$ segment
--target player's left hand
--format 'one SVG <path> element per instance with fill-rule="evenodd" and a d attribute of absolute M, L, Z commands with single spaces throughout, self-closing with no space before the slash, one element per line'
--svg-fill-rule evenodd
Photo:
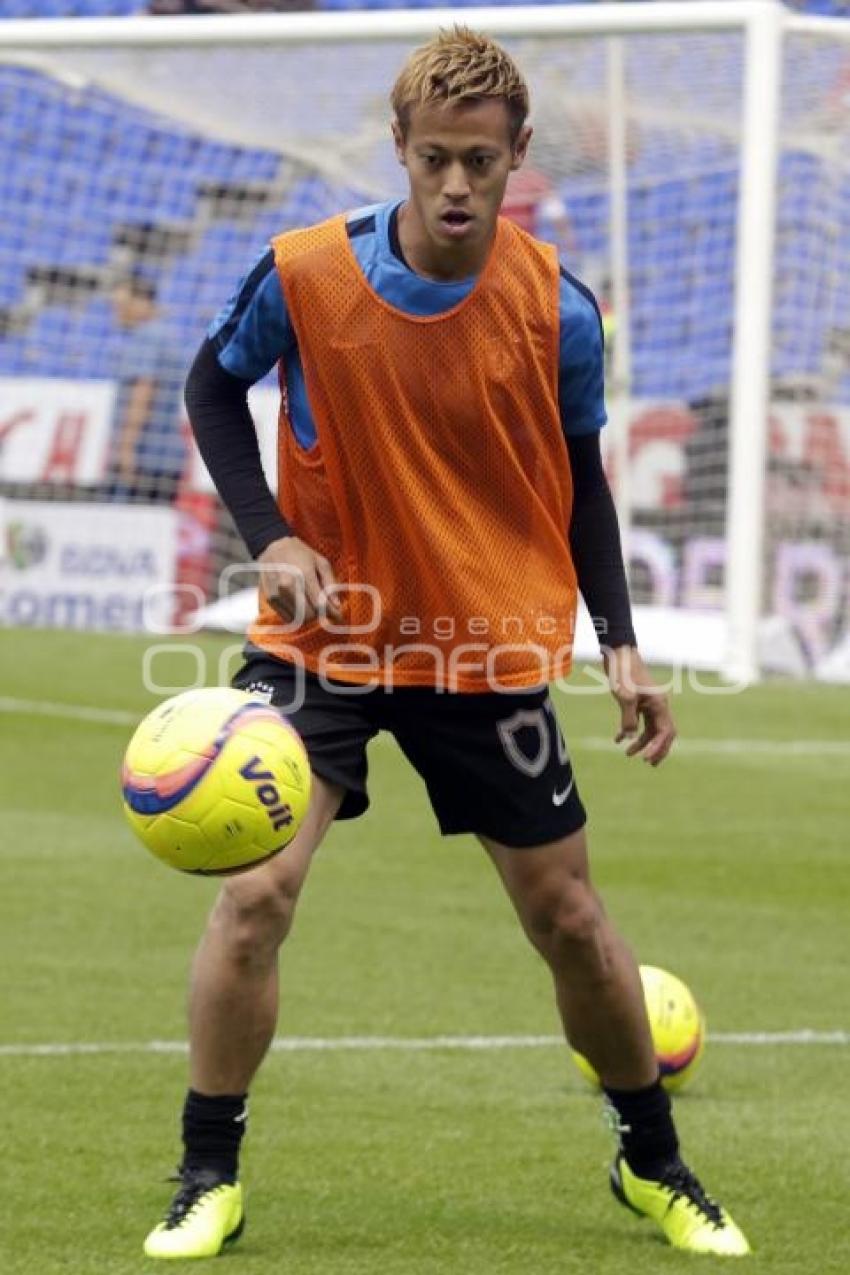
<path fill-rule="evenodd" d="M 668 754 L 676 736 L 676 730 L 667 696 L 654 682 L 636 648 L 623 646 L 605 652 L 605 667 L 611 691 L 620 708 L 621 724 L 614 741 L 619 743 L 628 738 L 633 739 L 625 751 L 628 757 L 637 755 L 654 767 L 659 765 Z"/>

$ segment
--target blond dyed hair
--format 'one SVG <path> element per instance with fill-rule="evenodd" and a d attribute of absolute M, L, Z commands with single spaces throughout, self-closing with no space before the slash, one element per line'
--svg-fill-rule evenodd
<path fill-rule="evenodd" d="M 488 36 L 459 25 L 450 30 L 444 30 L 409 56 L 391 91 L 390 100 L 403 136 L 407 133 L 412 109 L 419 106 L 446 104 L 470 104 L 488 99 L 502 99 L 508 108 L 511 143 L 515 142 L 529 113 L 530 103 L 526 82 L 514 61 L 504 49 Z"/>

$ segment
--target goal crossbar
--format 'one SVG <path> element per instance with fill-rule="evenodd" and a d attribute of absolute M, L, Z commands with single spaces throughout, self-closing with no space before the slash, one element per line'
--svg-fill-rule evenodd
<path fill-rule="evenodd" d="M 39 20 L 5 20 L 0 26 L 0 45 L 7 50 L 38 47 L 63 49 L 108 46 L 228 45 L 287 44 L 328 41 L 361 42 L 427 37 L 437 28 L 460 23 L 482 28 L 501 36 L 593 35 L 728 31 L 748 29 L 771 13 L 785 13 L 775 0 L 704 0 L 696 6 L 691 0 L 659 0 L 651 5 L 608 3 L 565 6 L 496 7 L 318 13 L 174 16 L 143 16 Z"/>

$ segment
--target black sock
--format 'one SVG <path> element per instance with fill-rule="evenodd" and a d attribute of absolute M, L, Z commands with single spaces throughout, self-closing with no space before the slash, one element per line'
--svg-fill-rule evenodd
<path fill-rule="evenodd" d="M 620 1145 L 628 1165 L 638 1177 L 658 1179 L 668 1164 L 678 1158 L 679 1144 L 671 1112 L 670 1099 L 659 1080 L 644 1089 L 633 1091 L 605 1089 L 605 1094 L 616 1115 L 616 1131 L 620 1140 Z"/>
<path fill-rule="evenodd" d="M 184 1169 L 215 1169 L 231 1183 L 237 1178 L 239 1147 L 246 1128 L 247 1106 L 247 1095 L 207 1096 L 188 1089 L 183 1112 Z"/>

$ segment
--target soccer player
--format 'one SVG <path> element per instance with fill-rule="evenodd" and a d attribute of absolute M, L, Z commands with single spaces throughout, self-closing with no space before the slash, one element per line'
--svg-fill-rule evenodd
<path fill-rule="evenodd" d="M 176 356 L 173 335 L 157 303 L 155 284 L 141 273 L 134 273 L 115 287 L 112 298 L 115 315 L 122 334 L 115 369 L 117 392 L 107 478 L 111 500 L 166 504 L 173 504 L 187 457 L 187 448 L 180 430 L 180 389 L 185 373 L 185 364 Z"/>
<path fill-rule="evenodd" d="M 566 1035 L 600 1075 L 619 1142 L 610 1179 L 616 1199 L 656 1221 L 672 1245 L 694 1252 L 733 1256 L 750 1251 L 743 1234 L 682 1161 L 667 1094 L 661 1087 L 635 960 L 607 917 L 589 878 L 584 811 L 547 687 L 568 670 L 578 588 L 603 633 L 606 667 L 628 753 L 657 767 L 668 753 L 675 733 L 667 700 L 650 679 L 636 648 L 616 519 L 601 463 L 598 434 L 604 420 L 601 323 L 591 294 L 559 267 L 557 252 L 498 215 L 508 176 L 522 164 L 530 139 L 527 86 L 512 59 L 487 37 L 457 27 L 412 53 L 392 89 L 394 143 L 410 184 L 407 196 L 274 238 L 211 328 L 189 376 L 186 399 L 202 455 L 262 574 L 260 608 L 235 685 L 263 694 L 287 712 L 305 740 L 315 780 L 311 809 L 294 842 L 270 863 L 226 880 L 196 955 L 190 987 L 190 1085 L 183 1112 L 182 1182 L 165 1219 L 148 1235 L 144 1251 L 156 1258 L 216 1255 L 244 1224 L 238 1161 L 249 1086 L 273 1039 L 278 1006 L 277 959 L 312 857 L 333 820 L 358 817 L 368 805 L 366 744 L 380 730 L 389 730 L 424 781 L 442 833 L 474 833 L 492 860 L 526 933 L 550 968 Z M 264 480 L 245 393 L 277 361 L 282 374 L 278 500 Z"/>

